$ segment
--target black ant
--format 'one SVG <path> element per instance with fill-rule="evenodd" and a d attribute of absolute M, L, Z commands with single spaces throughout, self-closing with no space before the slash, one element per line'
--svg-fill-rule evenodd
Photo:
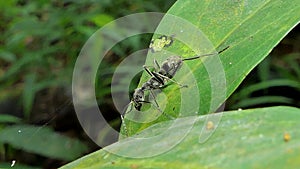
<path fill-rule="evenodd" d="M 218 55 L 230 47 L 228 45 L 227 47 L 218 52 L 214 53 L 206 54 L 201 55 L 188 58 L 183 58 L 180 56 L 172 56 L 168 58 L 163 62 L 161 66 L 158 63 L 154 58 L 154 63 L 158 69 L 159 70 L 150 71 L 148 67 L 149 66 L 144 65 L 143 67 L 147 73 L 152 77 L 142 85 L 142 87 L 135 89 L 131 102 L 129 104 L 133 104 L 135 109 L 139 111 L 140 111 L 143 103 L 147 103 L 154 104 L 148 101 L 145 101 L 144 94 L 144 92 L 149 90 L 153 98 L 154 98 L 155 106 L 161 113 L 167 116 L 167 115 L 162 112 L 155 98 L 153 91 L 155 89 L 159 89 L 165 86 L 166 81 L 171 81 L 175 83 L 181 87 L 187 87 L 187 85 L 183 85 L 179 83 L 172 79 L 183 64 L 183 61 L 198 59 L 205 56 Z M 122 124 L 123 122 L 125 132 L 128 133 L 127 130 L 124 120 L 124 116 L 126 112 L 124 111 L 125 112 L 121 114 Z M 131 108 L 128 112 L 132 112 L 132 106 Z"/>

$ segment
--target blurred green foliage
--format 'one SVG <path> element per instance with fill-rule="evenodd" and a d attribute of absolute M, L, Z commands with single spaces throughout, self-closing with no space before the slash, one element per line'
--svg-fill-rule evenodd
<path fill-rule="evenodd" d="M 286 105 L 291 106 L 300 107 L 299 94 L 300 96 L 300 55 L 299 51 L 300 39 L 300 32 L 295 29 L 294 32 L 289 33 L 294 36 L 287 36 L 283 42 L 262 62 L 258 66 L 248 77 L 231 97 L 228 99 L 227 104 L 229 110 L 241 108 L 263 107 L 267 106 L 280 105 Z M 287 41 L 292 42 L 287 45 L 285 42 Z"/>
<path fill-rule="evenodd" d="M 88 1 L 29 1 L 18 1 L 2 1 L 0 5 L 1 11 L 0 29 L 2 33 L 0 41 L 1 45 L 0 50 L 1 65 L 0 74 L 0 100 L 4 100 L 8 97 L 23 95 L 23 102 L 25 117 L 29 118 L 34 98 L 36 92 L 49 87 L 69 87 L 71 82 L 73 64 L 84 42 L 98 29 L 102 26 L 118 17 L 135 12 L 154 11 L 162 11 L 167 9 L 172 3 L 172 1 L 164 2 L 155 1 L 143 2 L 135 0 L 133 1 L 118 1 L 106 0 L 96 1 L 92 0 Z M 130 41 L 129 45 L 138 47 L 140 43 L 139 39 Z"/>

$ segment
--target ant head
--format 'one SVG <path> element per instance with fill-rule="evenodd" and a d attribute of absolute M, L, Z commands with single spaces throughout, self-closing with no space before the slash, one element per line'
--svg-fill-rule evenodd
<path fill-rule="evenodd" d="M 135 103 L 134 106 L 136 110 L 140 111 L 142 106 L 142 104 L 140 103 Z"/>

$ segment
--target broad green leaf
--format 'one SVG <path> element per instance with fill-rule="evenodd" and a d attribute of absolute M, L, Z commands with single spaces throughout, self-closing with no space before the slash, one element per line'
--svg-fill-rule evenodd
<path fill-rule="evenodd" d="M 190 57 L 195 55 L 211 53 L 215 47 L 217 52 L 228 46 L 231 47 L 218 56 L 212 57 L 206 57 L 200 60 L 186 61 L 186 65 L 178 72 L 174 79 L 183 84 L 189 84 L 189 88 L 180 88 L 172 82 L 157 95 L 157 101 L 165 114 L 172 116 L 177 116 L 183 113 L 178 110 L 183 109 L 187 116 L 194 113 L 201 115 L 216 111 L 223 103 L 235 90 L 250 71 L 263 60 L 280 41 L 300 20 L 300 6 L 298 0 L 284 1 L 279 0 L 255 1 L 235 1 L 213 0 L 206 1 L 202 0 L 178 0 L 168 12 L 168 13 L 185 19 L 196 26 L 196 28 L 203 33 L 197 34 L 197 31 L 188 29 L 177 21 L 172 18 L 166 17 L 161 21 L 156 33 L 160 34 L 173 35 L 175 39 L 173 45 L 165 49 L 183 57 Z M 159 115 L 158 109 L 151 109 L 147 112 L 132 112 L 128 113 L 126 123 L 129 135 L 132 135 L 157 122 L 168 118 L 165 116 L 161 116 L 156 120 L 150 121 Z M 146 65 L 153 65 L 153 56 L 161 63 L 168 57 L 164 52 L 158 52 L 154 55 L 149 54 L 147 58 Z M 133 118 L 139 116 L 144 116 L 138 118 L 147 119 L 152 119 L 145 123 L 138 122 L 134 122 Z M 140 86 L 150 78 L 145 72 L 140 80 Z M 190 71 L 185 71 L 182 69 L 190 69 Z M 151 106 L 145 106 L 144 110 Z M 164 92 L 164 97 L 160 94 Z"/>
<path fill-rule="evenodd" d="M 14 126 L 3 128 L 5 129 L 0 130 L 0 143 L 7 143 L 11 145 L 16 148 L 22 149 L 28 152 L 34 153 L 53 158 L 57 159 L 68 160 L 72 160 L 78 157 L 87 151 L 87 147 L 83 143 L 78 140 L 72 139 L 62 135 L 55 133 L 53 130 L 46 126 L 42 127 L 37 127 L 29 125 L 14 125 Z"/>
<path fill-rule="evenodd" d="M 296 168 L 300 166 L 300 133 L 299 129 L 300 125 L 300 109 L 289 107 L 270 107 L 272 108 L 253 109 L 228 112 L 224 113 L 221 123 L 217 126 L 217 130 L 205 143 L 201 144 L 198 142 L 199 138 L 199 133 L 204 124 L 205 116 L 188 117 L 183 121 L 193 121 L 193 117 L 197 119 L 192 130 L 188 134 L 186 138 L 175 147 L 167 152 L 154 157 L 137 159 L 124 157 L 106 152 L 105 150 L 101 150 L 84 157 L 64 166 L 60 169 L 77 169 L 123 168 L 154 168 L 158 169 L 173 168 L 183 169 L 220 168 L 271 168 L 275 169 L 290 168 Z M 177 132 L 181 130 L 182 124 L 177 123 L 173 130 L 176 132 L 169 133 L 168 139 L 160 142 L 153 143 L 153 146 L 149 145 L 140 145 L 130 142 L 132 138 L 125 139 L 118 142 L 105 148 L 107 150 L 116 150 L 117 153 L 138 151 L 144 147 L 150 151 L 156 151 L 150 148 L 160 149 L 167 145 L 168 141 L 176 138 Z M 171 122 L 161 122 L 146 129 L 141 133 L 141 137 L 153 132 L 158 133 L 162 130 L 166 130 L 166 124 Z"/>

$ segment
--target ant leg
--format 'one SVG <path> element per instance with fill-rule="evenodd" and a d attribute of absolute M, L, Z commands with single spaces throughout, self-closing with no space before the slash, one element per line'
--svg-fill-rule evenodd
<path fill-rule="evenodd" d="M 157 74 L 160 74 L 155 72 L 156 71 L 152 72 L 150 71 L 147 66 L 144 65 L 143 67 L 148 74 L 156 79 L 156 82 L 157 80 L 160 84 L 164 85 L 164 80 L 159 78 L 158 78 Z"/>
<path fill-rule="evenodd" d="M 188 85 L 184 85 L 168 77 L 155 72 L 152 73 L 155 74 L 157 76 L 159 76 L 163 78 L 173 82 L 174 83 L 175 83 L 181 87 L 188 87 Z"/>
<path fill-rule="evenodd" d="M 156 106 L 160 112 L 162 112 L 157 102 L 154 94 L 152 89 L 150 89 L 150 93 L 156 105 Z"/>
<path fill-rule="evenodd" d="M 143 65 L 144 70 L 151 76 L 153 77 L 154 76 L 153 73 L 149 70 L 150 69 L 148 68 L 153 66 L 149 66 Z"/>
<path fill-rule="evenodd" d="M 121 120 L 125 133 L 127 137 L 129 136 L 128 132 L 124 118 L 125 114 L 131 112 L 132 110 L 132 106 L 133 108 L 132 104 L 133 102 L 132 101 L 127 105 L 126 106 L 124 109 L 124 110 L 121 115 Z M 130 105 L 130 109 L 127 113 L 126 110 L 127 110 Z"/>
<path fill-rule="evenodd" d="M 160 112 L 162 114 L 166 117 L 170 119 L 175 119 L 169 115 L 165 113 L 160 109 L 159 105 L 156 100 L 155 96 L 152 89 L 150 89 L 150 93 L 152 96 L 156 105 L 156 107 Z"/>
<path fill-rule="evenodd" d="M 154 65 L 156 65 L 159 71 L 160 68 L 160 65 L 158 63 L 156 59 L 154 59 Z"/>

